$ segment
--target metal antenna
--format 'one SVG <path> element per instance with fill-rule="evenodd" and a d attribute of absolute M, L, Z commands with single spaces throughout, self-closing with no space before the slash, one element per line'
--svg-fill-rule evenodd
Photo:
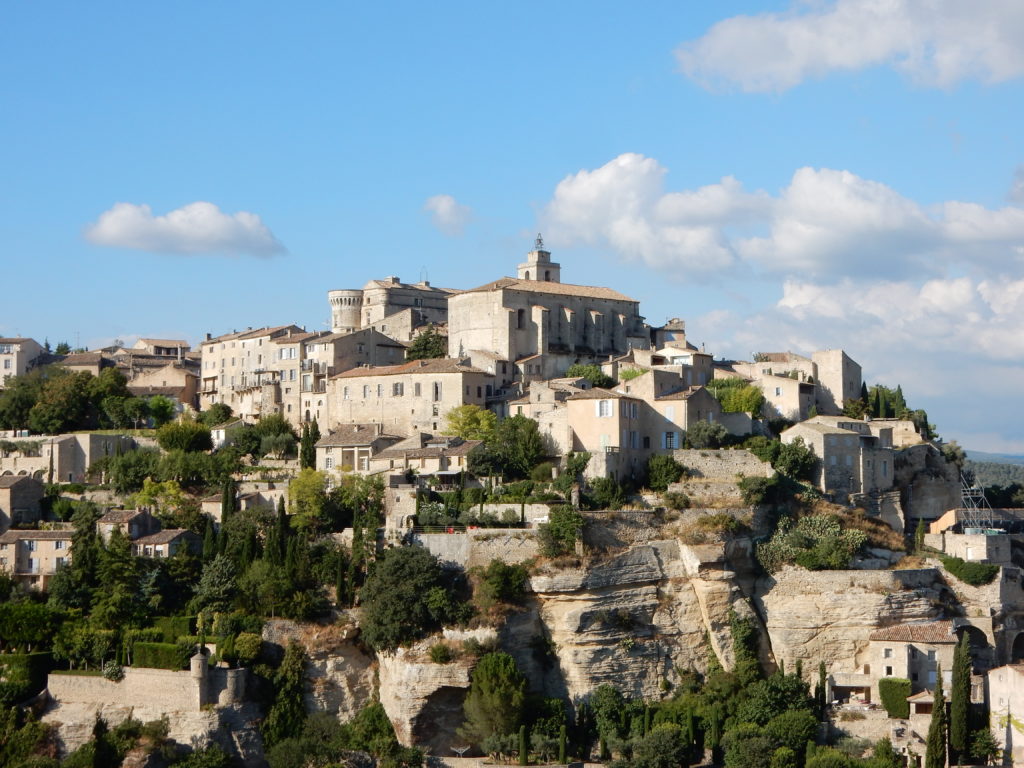
<path fill-rule="evenodd" d="M 543 239 L 541 233 L 538 233 L 535 242 L 535 250 L 541 250 L 544 248 L 544 244 Z"/>

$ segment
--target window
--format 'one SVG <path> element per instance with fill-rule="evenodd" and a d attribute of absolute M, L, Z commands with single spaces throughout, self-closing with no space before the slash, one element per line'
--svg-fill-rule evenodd
<path fill-rule="evenodd" d="M 517 328 L 522 330 L 525 326 L 525 309 L 517 309 Z"/>
<path fill-rule="evenodd" d="M 4 362 L 4 369 L 10 370 L 11 366 L 11 360 L 5 358 L 3 362 Z"/>
<path fill-rule="evenodd" d="M 633 420 L 638 418 L 638 403 L 632 403 L 630 409 L 630 416 Z"/>
<path fill-rule="evenodd" d="M 420 382 L 415 382 L 413 388 L 413 393 L 415 397 L 421 397 L 421 391 L 422 387 Z"/>
<path fill-rule="evenodd" d="M 612 417 L 612 405 L 610 400 L 599 400 L 597 414 L 600 417 Z"/>
<path fill-rule="evenodd" d="M 482 388 L 481 386 L 477 386 L 477 397 L 478 399 L 482 397 Z"/>
<path fill-rule="evenodd" d="M 432 400 L 435 402 L 442 400 L 442 386 L 441 382 L 434 382 L 432 386 Z"/>
<path fill-rule="evenodd" d="M 377 389 L 376 396 L 381 399 L 384 395 L 384 385 L 381 383 L 377 385 Z"/>
<path fill-rule="evenodd" d="M 775 396 L 777 396 L 777 397 L 782 395 L 782 388 L 780 387 L 776 387 L 775 390 Z"/>
<path fill-rule="evenodd" d="M 370 394 L 370 385 L 363 385 L 362 390 L 362 397 L 365 399 L 369 398 Z"/>
<path fill-rule="evenodd" d="M 31 552 L 36 551 L 37 547 L 37 542 L 33 540 L 26 541 L 26 546 L 27 550 Z"/>
<path fill-rule="evenodd" d="M 677 433 L 674 431 L 666 431 L 663 435 L 663 448 L 668 449 L 677 449 Z"/>
<path fill-rule="evenodd" d="M 885 648 L 883 651 L 883 657 L 888 659 L 889 658 L 893 658 L 893 649 L 891 648 Z"/>
<path fill-rule="evenodd" d="M 349 388 L 350 387 L 346 386 L 344 387 L 343 388 L 343 399 L 346 400 L 350 399 Z"/>
<path fill-rule="evenodd" d="M 328 469 L 332 469 L 333 467 L 333 458 L 328 456 L 325 460 L 325 468 Z"/>
<path fill-rule="evenodd" d="M 56 540 L 54 543 L 54 548 L 57 549 L 63 549 L 65 546 L 66 542 L 62 540 Z"/>
<path fill-rule="evenodd" d="M 650 449 L 650 436 L 644 436 L 642 440 L 642 444 L 644 449 Z"/>
<path fill-rule="evenodd" d="M 886 666 L 885 669 L 885 676 L 890 678 L 893 674 L 893 667 L 891 666 Z"/>
<path fill-rule="evenodd" d="M 404 395 L 404 383 L 394 383 L 392 387 L 392 396 L 399 397 Z"/>

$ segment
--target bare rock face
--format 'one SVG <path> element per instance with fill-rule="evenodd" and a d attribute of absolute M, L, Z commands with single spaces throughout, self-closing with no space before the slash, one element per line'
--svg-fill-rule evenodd
<path fill-rule="evenodd" d="M 463 656 L 443 665 L 432 662 L 426 652 L 432 641 L 427 641 L 408 648 L 401 648 L 393 652 L 381 654 L 379 658 L 380 701 L 394 727 L 398 740 L 403 744 L 424 747 L 434 754 L 450 754 L 451 747 L 463 744 L 455 733 L 463 721 L 462 710 L 463 701 L 471 681 L 470 674 L 473 661 Z"/>
<path fill-rule="evenodd" d="M 283 647 L 293 639 L 304 646 L 308 657 L 307 674 L 308 686 L 305 698 L 307 710 L 311 712 L 328 712 L 336 715 L 343 722 L 350 720 L 362 707 L 372 700 L 374 688 L 374 673 L 372 660 L 355 642 L 359 632 L 355 624 L 322 626 L 300 624 L 287 620 L 274 620 L 266 623 L 263 635 L 265 641 Z"/>
<path fill-rule="evenodd" d="M 940 617 L 944 586 L 937 571 L 930 569 L 907 571 L 810 571 L 790 566 L 758 582 L 755 602 L 764 620 L 775 658 L 786 662 L 788 667 L 798 659 L 812 662 L 825 661 L 833 671 L 853 671 L 863 662 L 870 632 L 877 628 L 903 622 L 925 621 Z"/>
<path fill-rule="evenodd" d="M 531 577 L 530 584 L 536 596 L 530 611 L 511 618 L 502 634 L 502 642 L 535 684 L 549 695 L 578 700 L 605 682 L 634 697 L 657 698 L 672 684 L 676 668 L 706 670 L 709 662 L 705 633 L 715 651 L 726 664 L 731 662 L 730 610 L 754 616 L 728 566 L 725 546 L 681 547 L 676 541 L 658 541 L 630 547 L 623 553 L 593 567 L 554 570 Z M 543 643 L 554 643 L 556 658 L 546 658 L 535 651 Z"/>

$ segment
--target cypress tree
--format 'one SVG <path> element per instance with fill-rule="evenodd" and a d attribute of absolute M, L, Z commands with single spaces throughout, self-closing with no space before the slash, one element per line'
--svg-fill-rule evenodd
<path fill-rule="evenodd" d="M 970 737 L 970 706 L 971 674 L 972 668 L 968 635 L 964 630 L 954 652 L 951 691 L 949 725 L 949 740 L 952 751 L 957 759 L 962 761 L 964 757 L 969 757 Z"/>
<path fill-rule="evenodd" d="M 814 695 L 818 716 L 820 720 L 824 720 L 826 712 L 827 698 L 827 692 L 826 669 L 824 661 L 820 661 L 818 669 L 818 682 L 815 688 L 815 695 Z"/>
<path fill-rule="evenodd" d="M 225 522 L 230 515 L 234 511 L 235 495 L 235 487 L 233 481 L 226 480 L 222 489 L 221 514 L 221 523 Z"/>
<path fill-rule="evenodd" d="M 315 468 L 315 443 L 309 424 L 303 424 L 302 429 L 300 445 L 300 468 Z"/>
<path fill-rule="evenodd" d="M 861 400 L 866 407 L 869 405 L 869 393 L 867 388 L 866 383 L 862 382 L 860 397 Z"/>
<path fill-rule="evenodd" d="M 936 679 L 933 709 L 926 742 L 926 751 L 923 768 L 945 768 L 947 755 L 947 724 L 941 665 L 936 664 Z"/>
<path fill-rule="evenodd" d="M 210 562 L 217 553 L 217 543 L 216 532 L 212 518 L 207 517 L 203 540 L 202 555 L 202 559 L 204 563 Z"/>
<path fill-rule="evenodd" d="M 795 674 L 796 678 L 801 679 L 803 678 L 803 660 L 798 658 L 795 663 Z"/>
<path fill-rule="evenodd" d="M 336 604 L 340 607 L 346 594 L 345 569 L 345 565 L 344 558 L 339 554 L 337 560 L 335 579 L 336 597 Z"/>
<path fill-rule="evenodd" d="M 528 749 L 528 745 L 527 730 L 525 725 L 521 725 L 519 731 L 519 765 L 524 766 L 528 765 L 528 758 L 529 754 Z"/>
<path fill-rule="evenodd" d="M 651 723 L 651 713 L 650 706 L 646 705 L 644 709 L 643 726 L 643 735 L 646 736 L 650 733 Z"/>
<path fill-rule="evenodd" d="M 560 764 L 565 765 L 567 762 L 566 746 L 567 732 L 566 726 L 564 724 L 560 726 L 559 737 L 559 747 L 558 760 Z"/>

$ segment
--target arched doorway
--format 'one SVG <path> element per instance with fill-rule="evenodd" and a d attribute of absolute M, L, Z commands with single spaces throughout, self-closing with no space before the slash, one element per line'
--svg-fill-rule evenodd
<path fill-rule="evenodd" d="M 1011 647 L 1010 662 L 1013 663 L 1024 661 L 1024 632 L 1019 632 L 1015 638 Z"/>

